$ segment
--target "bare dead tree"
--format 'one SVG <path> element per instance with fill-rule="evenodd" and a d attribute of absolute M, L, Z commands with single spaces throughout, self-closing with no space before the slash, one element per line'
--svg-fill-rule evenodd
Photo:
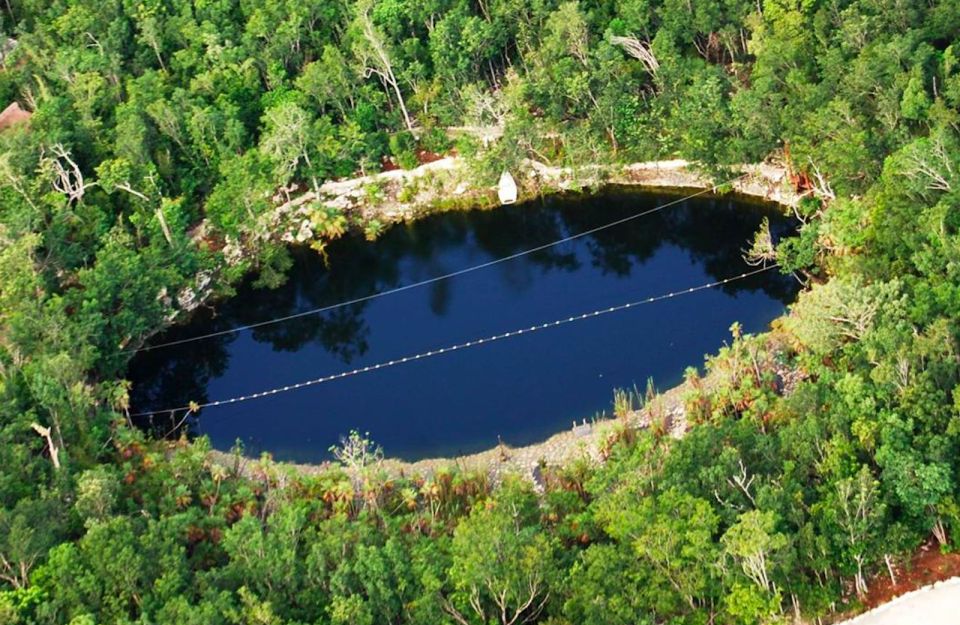
<path fill-rule="evenodd" d="M 364 78 L 368 78 L 372 75 L 378 76 L 386 88 L 394 92 L 403 116 L 406 127 L 409 131 L 414 132 L 414 125 L 406 107 L 399 83 L 394 72 L 392 61 L 381 36 L 372 21 L 369 14 L 369 6 L 360 12 L 358 18 L 362 33 L 367 45 L 363 52 Z"/>
<path fill-rule="evenodd" d="M 832 201 L 836 199 L 836 195 L 829 183 L 816 164 L 811 159 L 810 164 L 813 170 L 813 182 L 816 193 L 819 197 Z"/>
<path fill-rule="evenodd" d="M 872 326 L 874 318 L 879 310 L 881 302 L 877 299 L 853 304 L 846 302 L 839 302 L 840 307 L 835 314 L 825 317 L 838 325 L 840 334 L 856 341 L 860 340 Z"/>
<path fill-rule="evenodd" d="M 7 65 L 7 60 L 12 52 L 16 49 L 18 42 L 14 37 L 5 37 L 3 42 L 0 46 L 0 67 L 6 69 Z M 9 0 L 4 0 L 9 12 Z"/>
<path fill-rule="evenodd" d="M 153 17 L 149 17 L 142 21 L 140 25 L 141 36 L 145 42 L 149 45 L 154 52 L 156 58 L 163 72 L 168 71 L 161 54 L 160 45 L 160 35 L 157 20 Z"/>
<path fill-rule="evenodd" d="M 494 618 L 502 625 L 516 625 L 534 622 L 542 612 L 550 596 L 550 592 L 540 594 L 545 586 L 545 581 L 540 574 L 531 577 L 528 581 L 522 597 L 518 597 L 519 605 L 512 606 L 506 589 L 497 587 L 496 583 L 492 580 L 486 581 L 485 588 L 490 594 L 495 605 L 495 614 L 491 614 L 483 607 L 480 595 L 480 587 L 472 586 L 468 602 L 471 608 L 485 623 Z M 443 597 L 441 606 L 444 612 L 450 616 L 461 625 L 469 625 L 470 621 L 458 610 L 448 598 Z"/>
<path fill-rule="evenodd" d="M 635 37 L 629 36 L 610 36 L 610 42 L 611 44 L 622 48 L 628 55 L 640 61 L 651 76 L 655 75 L 659 69 L 660 65 L 649 45 L 642 42 Z"/>
<path fill-rule="evenodd" d="M 491 22 L 491 16 L 487 4 L 488 4 L 486 0 L 478 0 L 478 4 L 484 17 L 487 22 Z"/>
<path fill-rule="evenodd" d="M 502 136 L 505 128 L 507 116 L 507 109 L 501 92 L 490 92 L 472 85 L 465 87 L 461 94 L 465 104 L 465 126 L 447 127 L 448 133 L 460 133 L 472 135 L 478 137 L 486 147 Z"/>
<path fill-rule="evenodd" d="M 114 186 L 118 189 L 126 192 L 146 202 L 150 202 L 151 200 L 147 195 L 135 189 L 127 182 L 118 183 Z"/>
<path fill-rule="evenodd" d="M 336 460 L 342 464 L 350 477 L 358 502 L 362 496 L 365 477 L 369 475 L 368 469 L 380 467 L 384 457 L 382 447 L 374 443 L 369 437 L 369 433 L 362 435 L 357 430 L 352 430 L 347 436 L 341 439 L 340 445 L 331 447 L 329 450 Z"/>
<path fill-rule="evenodd" d="M 0 553 L 0 580 L 6 581 L 15 589 L 19 589 L 26 588 L 29 578 L 29 572 L 41 554 L 36 554 L 28 560 L 14 561 L 9 560 L 4 554 Z"/>
<path fill-rule="evenodd" d="M 359 470 L 371 465 L 378 464 L 383 460 L 383 450 L 366 436 L 354 430 L 350 432 L 348 436 L 342 439 L 340 446 L 334 446 L 330 450 L 336 459 L 347 468 L 353 470 Z"/>
<path fill-rule="evenodd" d="M 99 41 L 93 34 L 88 31 L 85 31 L 84 34 L 91 42 L 90 44 L 87 44 L 87 47 L 92 48 L 96 48 L 101 56 L 105 56 L 104 49 L 102 45 Z"/>
<path fill-rule="evenodd" d="M 932 527 L 932 531 L 939 545 L 944 546 L 948 544 L 948 536 L 946 527 L 941 516 L 938 515 Z"/>
<path fill-rule="evenodd" d="M 951 181 L 955 174 L 951 158 L 942 140 L 938 138 L 930 142 L 930 149 L 927 155 L 916 149 L 910 151 L 906 159 L 911 167 L 904 172 L 910 178 L 921 178 L 926 179 L 926 187 L 928 191 L 949 192 L 953 189 Z"/>
<path fill-rule="evenodd" d="M 181 122 L 178 113 L 171 104 L 161 99 L 152 102 L 146 108 L 147 113 L 157 126 L 158 130 L 164 135 L 173 140 L 183 151 L 188 152 L 188 149 L 183 140 L 183 132 Z"/>
<path fill-rule="evenodd" d="M 744 493 L 754 507 L 756 507 L 756 501 L 750 492 L 750 488 L 755 478 L 755 476 L 749 474 L 741 458 L 738 462 L 740 471 L 739 474 L 734 475 L 727 479 L 728 484 Z"/>
<path fill-rule="evenodd" d="M 53 177 L 52 185 L 54 189 L 67 197 L 67 201 L 71 204 L 81 201 L 87 189 L 98 184 L 94 182 L 87 183 L 78 165 L 72 158 L 70 152 L 61 144 L 57 143 L 48 148 L 53 156 L 48 156 L 45 149 L 41 154 L 40 168 L 49 170 Z"/>
<path fill-rule="evenodd" d="M 45 439 L 51 459 L 55 469 L 60 469 L 59 454 L 59 450 L 52 440 L 50 428 L 41 426 L 35 422 L 30 425 L 35 432 Z"/>
<path fill-rule="evenodd" d="M 896 586 L 897 582 L 895 574 L 895 568 L 894 568 L 891 556 L 888 554 L 884 554 L 884 559 L 891 582 L 892 586 Z"/>

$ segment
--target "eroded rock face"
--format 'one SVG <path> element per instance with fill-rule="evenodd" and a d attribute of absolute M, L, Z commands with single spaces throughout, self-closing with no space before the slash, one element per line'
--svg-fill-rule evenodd
<path fill-rule="evenodd" d="M 314 233 L 310 219 L 306 219 L 301 222 L 298 230 L 294 238 L 299 244 L 310 240 L 314 237 Z"/>
<path fill-rule="evenodd" d="M 193 287 L 186 287 L 179 292 L 177 296 L 177 303 L 182 311 L 191 312 L 200 306 L 209 296 L 212 290 L 212 284 L 213 278 L 211 272 L 207 271 L 203 271 L 198 273 Z"/>
<path fill-rule="evenodd" d="M 0 132 L 15 125 L 25 123 L 29 121 L 32 114 L 28 111 L 21 108 L 18 102 L 13 102 L 0 113 Z"/>

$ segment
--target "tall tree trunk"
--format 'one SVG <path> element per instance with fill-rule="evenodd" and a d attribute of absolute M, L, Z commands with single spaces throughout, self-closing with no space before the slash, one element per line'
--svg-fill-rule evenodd
<path fill-rule="evenodd" d="M 51 459 L 55 469 L 59 470 L 61 466 L 59 460 L 59 450 L 52 440 L 50 428 L 43 427 L 36 423 L 32 423 L 31 426 L 39 435 L 45 439 Z"/>
<path fill-rule="evenodd" d="M 163 234 L 166 240 L 171 247 L 173 246 L 172 236 L 167 223 L 161 207 L 158 207 L 155 212 Z"/>
<path fill-rule="evenodd" d="M 381 38 L 368 14 L 365 12 L 360 15 L 362 30 L 372 53 L 372 60 L 375 67 L 366 68 L 366 74 L 375 73 L 380 76 L 383 81 L 391 87 L 394 92 L 403 116 L 405 124 L 408 130 L 413 132 L 414 127 L 393 69 L 391 59 Z"/>

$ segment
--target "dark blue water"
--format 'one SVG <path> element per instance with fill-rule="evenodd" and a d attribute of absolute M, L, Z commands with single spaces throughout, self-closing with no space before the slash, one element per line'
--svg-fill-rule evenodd
<path fill-rule="evenodd" d="M 327 459 L 328 449 L 352 428 L 367 433 L 391 455 L 409 459 L 474 452 L 495 445 L 499 436 L 511 446 L 539 441 L 579 420 L 610 409 L 614 387 L 643 387 L 650 376 L 662 390 L 680 381 L 685 367 L 700 364 L 728 338 L 731 324 L 738 320 L 748 332 L 762 331 L 795 295 L 794 281 L 773 271 L 736 283 L 608 315 L 246 403 L 207 409 L 191 425 L 192 432 L 208 435 L 216 447 L 227 449 L 239 438 L 251 454 L 269 450 L 278 460 L 315 461 Z M 749 271 L 740 254 L 765 215 L 779 236 L 791 226 L 774 211 L 728 199 L 696 199 L 587 237 L 456 278 L 313 316 L 236 334 L 145 352 L 130 365 L 134 410 L 142 411 L 247 394 L 634 300 L 700 285 Z M 558 198 L 493 210 L 449 213 L 391 228 L 374 243 L 350 236 L 330 244 L 328 266 L 313 251 L 296 249 L 287 284 L 275 290 L 258 290 L 244 284 L 232 299 L 155 339 L 158 343 L 283 316 L 433 277 L 556 240 L 670 201 L 670 196 L 615 189 L 587 198 Z M 170 426 L 162 416 L 153 423 L 158 432 Z"/>

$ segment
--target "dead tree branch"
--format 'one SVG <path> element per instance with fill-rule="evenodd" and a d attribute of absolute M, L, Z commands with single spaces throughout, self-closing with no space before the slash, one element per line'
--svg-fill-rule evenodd
<path fill-rule="evenodd" d="M 52 463 L 56 469 L 60 469 L 59 455 L 59 451 L 52 440 L 50 428 L 44 427 L 36 423 L 32 423 L 31 426 L 33 430 L 46 440 Z"/>
<path fill-rule="evenodd" d="M 611 36 L 610 41 L 611 45 L 620 47 L 630 56 L 640 61 L 645 67 L 647 72 L 652 76 L 656 74 L 660 66 L 649 45 L 632 36 Z"/>
<path fill-rule="evenodd" d="M 72 158 L 70 152 L 63 145 L 58 143 L 49 148 L 53 156 L 47 156 L 44 151 L 41 156 L 41 167 L 50 169 L 54 177 L 52 184 L 53 188 L 67 197 L 67 201 L 71 204 L 81 201 L 87 189 L 97 184 L 96 182 L 86 183 L 83 175 L 78 165 Z"/>

